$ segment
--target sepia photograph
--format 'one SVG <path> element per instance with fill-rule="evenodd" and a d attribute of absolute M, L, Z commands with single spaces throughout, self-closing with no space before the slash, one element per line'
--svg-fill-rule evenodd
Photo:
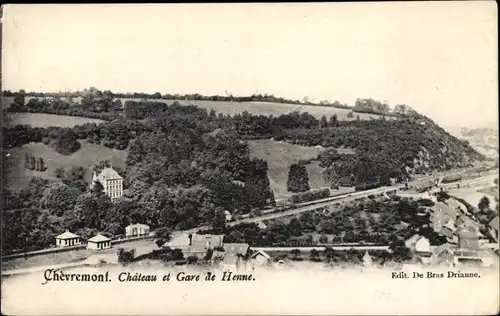
<path fill-rule="evenodd" d="M 500 313 L 498 82 L 498 8 L 494 1 L 401 2 L 130 4 L 8 4 L 1 7 L 1 274 L 1 315 L 483 315 Z"/>

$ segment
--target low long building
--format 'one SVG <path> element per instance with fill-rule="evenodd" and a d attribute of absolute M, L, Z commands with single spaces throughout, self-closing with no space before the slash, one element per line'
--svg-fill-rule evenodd
<path fill-rule="evenodd" d="M 107 249 L 111 248 L 111 239 L 103 235 L 99 234 L 97 234 L 97 235 L 87 240 L 87 249 L 94 250 L 100 250 Z"/>
<path fill-rule="evenodd" d="M 81 240 L 80 236 L 77 235 L 66 230 L 65 232 L 55 237 L 56 241 L 56 246 L 59 247 L 68 247 L 72 246 L 81 245 Z"/>
<path fill-rule="evenodd" d="M 150 228 L 149 226 L 144 224 L 136 223 L 137 224 L 132 224 L 128 225 L 125 229 L 126 233 L 126 238 L 131 237 L 146 236 L 150 234 Z"/>

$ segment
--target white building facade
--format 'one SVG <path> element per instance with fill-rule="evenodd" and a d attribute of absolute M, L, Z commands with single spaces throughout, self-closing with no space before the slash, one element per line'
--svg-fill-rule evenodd
<path fill-rule="evenodd" d="M 100 250 L 107 249 L 111 248 L 111 239 L 103 235 L 99 234 L 87 240 L 87 249 L 94 250 Z"/>
<path fill-rule="evenodd" d="M 101 183 L 104 189 L 104 193 L 110 197 L 113 201 L 119 198 L 123 195 L 123 178 L 112 168 L 104 168 L 98 176 L 94 171 L 93 178 L 93 183 L 97 182 Z"/>
<path fill-rule="evenodd" d="M 126 237 L 130 237 L 147 236 L 150 234 L 150 228 L 148 225 L 137 223 L 138 224 L 133 224 L 129 225 L 125 228 L 126 236 Z"/>
<path fill-rule="evenodd" d="M 81 241 L 80 236 L 79 236 L 68 231 L 65 232 L 57 236 L 56 237 L 56 246 L 59 247 L 69 247 L 74 246 L 81 245 Z"/>

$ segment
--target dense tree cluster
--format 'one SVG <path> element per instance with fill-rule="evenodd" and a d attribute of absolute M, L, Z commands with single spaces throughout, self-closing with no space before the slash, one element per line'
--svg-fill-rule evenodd
<path fill-rule="evenodd" d="M 370 200 L 351 205 L 345 205 L 339 210 L 328 215 L 321 212 L 308 212 L 294 218 L 286 224 L 279 221 L 269 223 L 267 228 L 262 230 L 254 223 L 245 223 L 215 231 L 206 231 L 226 234 L 225 241 L 230 242 L 245 242 L 255 247 L 262 246 L 313 246 L 319 244 L 330 244 L 368 242 L 389 245 L 396 247 L 400 241 L 408 238 L 417 233 L 430 239 L 432 244 L 438 245 L 446 242 L 445 238 L 441 237 L 427 227 L 428 219 L 418 215 L 420 210 L 424 207 L 419 201 L 384 201 Z M 319 241 L 314 241 L 309 234 L 314 232 L 323 234 Z M 393 236 L 400 236 L 396 241 Z M 360 215 L 362 210 L 365 216 Z M 401 225 L 403 221 L 407 225 Z"/>
<path fill-rule="evenodd" d="M 309 179 L 306 167 L 304 164 L 292 164 L 289 169 L 287 184 L 287 190 L 294 193 L 301 192 L 309 191 L 310 189 L 309 183 Z"/>
<path fill-rule="evenodd" d="M 142 101 L 126 101 L 124 105 L 125 107 L 125 114 L 127 118 L 134 119 L 142 119 L 152 117 L 157 113 L 166 109 L 168 105 L 164 102 Z"/>
<path fill-rule="evenodd" d="M 112 101 L 112 106 L 103 106 L 98 99 L 93 104 L 83 103 L 74 103 L 61 99 L 58 97 L 51 99 L 46 99 L 32 98 L 26 103 L 23 101 L 26 99 L 15 96 L 14 101 L 8 109 L 9 112 L 19 112 L 42 113 L 60 115 L 74 116 L 94 118 L 109 121 L 121 117 L 121 114 L 117 110 L 122 108 L 119 101 Z"/>
<path fill-rule="evenodd" d="M 326 198 L 330 196 L 330 190 L 327 188 L 324 189 L 316 190 L 294 194 L 289 198 L 290 202 L 295 203 L 300 203 L 321 199 Z"/>

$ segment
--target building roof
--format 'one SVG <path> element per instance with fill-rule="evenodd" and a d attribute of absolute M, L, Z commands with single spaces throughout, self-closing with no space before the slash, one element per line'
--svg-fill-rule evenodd
<path fill-rule="evenodd" d="M 449 229 L 450 228 L 446 227 L 443 226 L 441 230 L 436 233 L 438 233 L 445 236 L 445 237 L 452 238 L 454 237 L 454 231 Z"/>
<path fill-rule="evenodd" d="M 261 229 L 265 229 L 267 228 L 267 224 L 266 226 L 263 221 L 259 221 L 256 223 L 259 228 Z"/>
<path fill-rule="evenodd" d="M 451 220 L 446 221 L 446 223 L 442 226 L 445 228 L 447 228 L 453 232 L 455 231 L 455 223 L 454 221 L 450 219 Z"/>
<path fill-rule="evenodd" d="M 135 224 L 131 224 L 126 227 L 127 228 L 149 228 L 149 226 L 145 224 L 137 223 Z"/>
<path fill-rule="evenodd" d="M 122 178 L 113 168 L 107 167 L 109 168 L 104 168 L 98 176 L 99 179 L 106 179 L 104 180 L 111 179 L 122 179 Z"/>
<path fill-rule="evenodd" d="M 55 237 L 58 239 L 66 239 L 79 238 L 81 237 L 77 235 L 73 233 L 72 233 L 67 230 L 63 233 Z"/>
<path fill-rule="evenodd" d="M 436 247 L 433 251 L 433 253 L 436 257 L 445 251 L 451 251 L 452 247 L 452 245 L 451 245 L 447 243 L 440 245 Z"/>
<path fill-rule="evenodd" d="M 265 258 L 269 260 L 272 258 L 265 252 L 261 250 L 257 250 L 259 251 L 254 252 L 251 257 L 254 258 L 258 256 L 258 255 L 262 255 Z"/>
<path fill-rule="evenodd" d="M 110 241 L 111 239 L 101 234 L 97 234 L 97 235 L 89 239 L 88 238 L 88 242 L 94 242 L 94 243 Z"/>
<path fill-rule="evenodd" d="M 203 235 L 193 234 L 192 237 L 192 244 L 193 246 L 198 245 L 203 245 L 203 247 L 207 247 L 206 246 L 214 248 L 223 246 L 223 235 Z"/>
<path fill-rule="evenodd" d="M 455 199 L 454 198 L 450 198 L 446 200 L 446 204 L 454 209 L 456 209 L 458 208 L 464 211 L 467 211 L 467 208 L 461 203 Z"/>
<path fill-rule="evenodd" d="M 433 213 L 441 212 L 443 214 L 447 215 L 454 221 L 455 221 L 458 215 L 458 211 L 452 207 L 442 202 L 439 202 L 430 208 Z"/>
<path fill-rule="evenodd" d="M 405 246 L 408 248 L 412 248 L 414 246 L 421 236 L 417 234 L 415 234 L 409 238 L 405 241 Z"/>
<path fill-rule="evenodd" d="M 499 229 L 499 217 L 497 216 L 491 220 L 488 225 L 492 228 L 498 231 Z"/>
<path fill-rule="evenodd" d="M 478 237 L 478 232 L 474 227 L 468 226 L 463 226 L 458 229 L 457 230 L 457 235 L 462 238 L 474 238 Z"/>
<path fill-rule="evenodd" d="M 223 245 L 223 247 L 226 253 L 236 254 L 240 253 L 241 254 L 246 254 L 248 250 L 249 246 L 249 244 L 245 243 L 228 243 Z"/>
<path fill-rule="evenodd" d="M 428 239 L 422 236 L 418 240 L 415 244 L 415 247 L 416 251 L 421 252 L 430 252 L 430 243 Z"/>

